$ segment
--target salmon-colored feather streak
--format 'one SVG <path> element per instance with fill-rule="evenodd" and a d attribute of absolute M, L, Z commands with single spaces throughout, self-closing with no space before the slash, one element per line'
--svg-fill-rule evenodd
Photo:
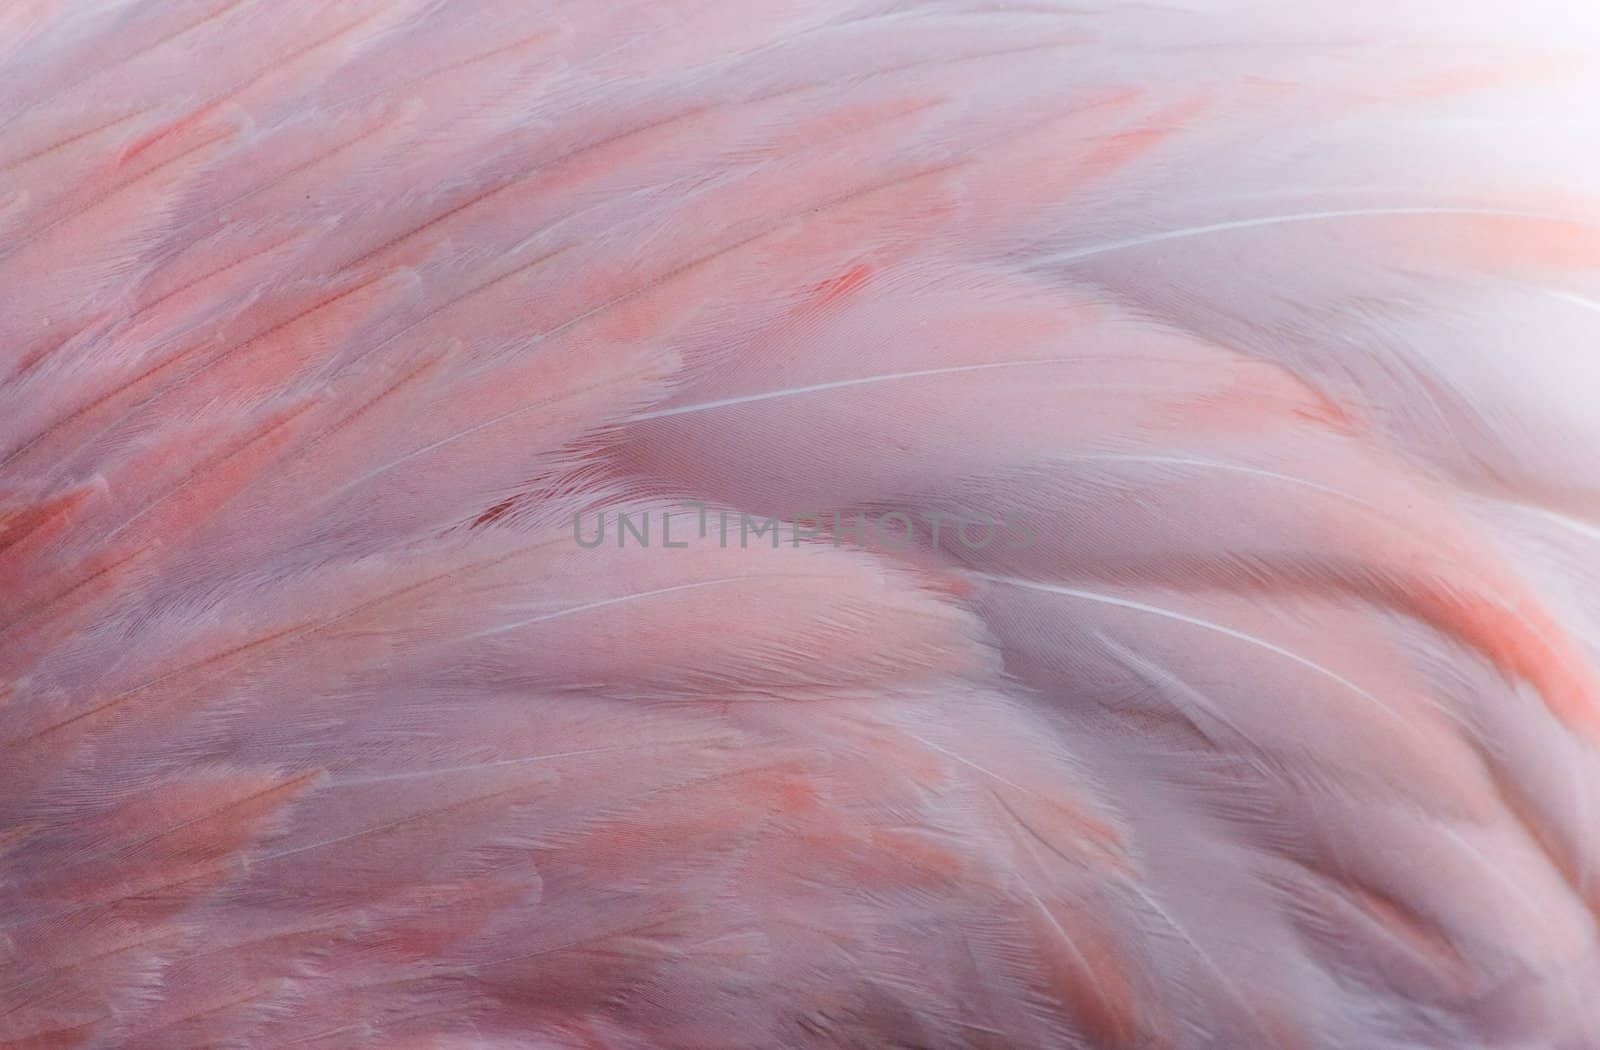
<path fill-rule="evenodd" d="M 368 0 L 12 0 L 0 3 L 0 1049 L 352 1048 L 1118 1050 L 1598 1050 L 1600 1044 L 1600 176 L 1600 14 L 1581 0 L 994 2 L 987 0 Z"/>

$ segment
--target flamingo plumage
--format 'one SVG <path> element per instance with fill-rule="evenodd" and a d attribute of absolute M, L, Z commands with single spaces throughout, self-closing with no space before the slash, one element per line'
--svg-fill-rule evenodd
<path fill-rule="evenodd" d="M 1600 13 L 1578 0 L 1411 2 L 864 0 L 349 0 L 5 0 L 0 29 L 0 1048 L 874 1048 L 1094 1050 L 1597 1050 L 1600 878 L 1600 469 Z"/>

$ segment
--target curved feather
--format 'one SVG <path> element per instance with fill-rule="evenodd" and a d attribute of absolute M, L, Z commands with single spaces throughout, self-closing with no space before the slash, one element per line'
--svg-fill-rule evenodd
<path fill-rule="evenodd" d="M 0 934 L 0 1046 L 797 1047 L 1582 1050 L 1600 1044 L 1596 814 L 1600 804 L 1594 364 L 1600 297 L 1600 20 L 1574 0 L 1417 4 L 694 3 L 369 2 L 287 8 L 260 0 L 11 4 L 0 22 Z"/>

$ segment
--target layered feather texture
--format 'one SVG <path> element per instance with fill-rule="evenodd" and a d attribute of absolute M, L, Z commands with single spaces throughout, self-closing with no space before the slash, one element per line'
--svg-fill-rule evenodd
<path fill-rule="evenodd" d="M 0 13 L 0 1047 L 1071 1048 L 1105 1050 L 1591 1050 L 1600 1045 L 1600 613 L 1600 412 L 1600 18 L 1578 0 L 1352 3 L 643 2 L 13 0 Z"/>

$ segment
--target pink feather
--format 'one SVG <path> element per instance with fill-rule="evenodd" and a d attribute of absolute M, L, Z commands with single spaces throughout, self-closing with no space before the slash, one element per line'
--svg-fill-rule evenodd
<path fill-rule="evenodd" d="M 1600 1046 L 1600 572 L 1600 134 L 1600 16 L 1579 1 L 1118 3 L 388 0 L 292 5 L 256 0 L 11 0 L 0 12 L 0 1048 L 1034 1048 L 1054 1050 L 1593 1050 Z"/>

